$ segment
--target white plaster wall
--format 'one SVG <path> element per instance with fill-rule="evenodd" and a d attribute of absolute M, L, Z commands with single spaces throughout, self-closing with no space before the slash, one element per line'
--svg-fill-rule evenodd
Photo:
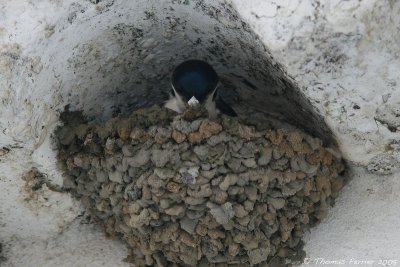
<path fill-rule="evenodd" d="M 79 205 L 66 195 L 53 192 L 45 188 L 37 199 L 24 201 L 22 174 L 33 166 L 37 167 L 58 184 L 62 181 L 51 146 L 49 135 L 57 123 L 59 110 L 66 103 L 70 103 L 73 109 L 85 109 L 88 115 L 106 117 L 115 112 L 114 106 L 123 103 L 129 88 L 124 86 L 142 77 L 141 71 L 148 73 L 149 68 L 125 68 L 130 59 L 119 56 L 127 53 L 138 61 L 150 62 L 156 59 L 161 34 L 166 40 L 171 32 L 158 32 L 156 37 L 138 45 L 148 52 L 141 54 L 125 44 L 135 41 L 134 29 L 122 25 L 129 21 L 138 21 L 145 34 L 149 34 L 150 24 L 135 10 L 144 9 L 158 13 L 165 7 L 149 1 L 101 1 L 96 6 L 89 1 L 69 1 L 46 0 L 38 1 L 12 0 L 0 0 L 0 147 L 7 146 L 11 151 L 0 150 L 0 242 L 5 243 L 6 266 L 125 266 L 121 261 L 127 253 L 124 245 L 118 242 L 106 241 L 99 229 L 80 224 L 82 211 Z M 324 115 L 328 125 L 333 131 L 346 158 L 352 165 L 353 179 L 344 190 L 326 221 L 310 232 L 306 247 L 307 255 L 313 259 L 320 257 L 333 260 L 357 258 L 362 259 L 400 259 L 400 235 L 397 230 L 400 226 L 395 212 L 400 209 L 399 180 L 399 132 L 392 132 L 381 123 L 383 114 L 388 114 L 386 119 L 396 126 L 396 108 L 400 102 L 399 74 L 399 2 L 374 0 L 364 1 L 306 1 L 232 0 L 241 14 L 299 84 L 312 105 Z M 153 64 L 157 70 L 170 70 L 177 59 L 173 55 Z M 122 37 L 106 30 L 110 24 L 123 26 L 114 30 L 127 32 Z M 234 29 L 232 21 L 221 16 L 218 22 Z M 201 23 L 205 16 L 195 13 L 192 19 Z M 115 85 L 121 85 L 122 97 L 114 93 Z M 168 53 L 172 54 L 180 48 L 170 44 Z M 182 36 L 182 40 L 195 41 L 197 36 Z M 166 29 L 180 24 L 170 20 Z M 212 26 L 204 31 L 213 32 Z M 138 71 L 137 75 L 130 75 L 134 70 Z M 154 94 L 157 100 L 162 98 Z"/>
<path fill-rule="evenodd" d="M 400 9 L 400 3 L 396 1 L 344 1 L 340 0 L 328 1 L 299 0 L 289 1 L 272 1 L 264 0 L 247 2 L 239 0 L 233 0 L 241 14 L 261 37 L 280 62 L 284 64 L 288 71 L 302 87 L 303 91 L 326 118 L 327 122 L 341 143 L 341 148 L 346 158 L 355 163 L 372 167 L 371 163 L 382 161 L 381 167 L 388 167 L 377 171 L 390 173 L 398 170 L 399 142 L 400 131 L 392 132 L 379 121 L 379 110 L 388 115 L 399 116 L 398 106 L 400 102 L 399 45 L 400 31 L 398 27 L 400 19 L 397 15 Z M 398 116 L 394 125 L 400 126 Z M 357 104 L 361 109 L 354 109 Z"/>

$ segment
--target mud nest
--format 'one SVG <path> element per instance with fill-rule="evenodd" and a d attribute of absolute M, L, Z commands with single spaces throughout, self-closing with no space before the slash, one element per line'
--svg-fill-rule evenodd
<path fill-rule="evenodd" d="M 59 157 L 65 171 L 64 188 L 69 189 L 85 206 L 110 235 L 120 237 L 127 242 L 131 252 L 130 259 L 135 266 L 202 266 L 235 264 L 243 266 L 254 265 L 285 266 L 300 263 L 304 257 L 302 237 L 305 230 L 325 217 L 328 209 L 344 183 L 339 174 L 344 168 L 340 160 L 323 147 L 320 140 L 298 131 L 284 129 L 261 131 L 242 123 L 239 119 L 222 116 L 216 121 L 207 120 L 202 111 L 191 111 L 179 116 L 162 108 L 155 106 L 134 112 L 129 118 L 112 119 L 103 124 L 88 123 L 77 113 L 65 112 L 63 118 L 66 123 L 55 132 L 59 147 Z"/>

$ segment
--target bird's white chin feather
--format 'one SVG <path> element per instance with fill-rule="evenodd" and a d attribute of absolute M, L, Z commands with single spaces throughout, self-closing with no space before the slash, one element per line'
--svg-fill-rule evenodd
<path fill-rule="evenodd" d="M 188 102 L 188 104 L 190 107 L 194 107 L 198 105 L 199 105 L 199 101 L 193 96 Z"/>

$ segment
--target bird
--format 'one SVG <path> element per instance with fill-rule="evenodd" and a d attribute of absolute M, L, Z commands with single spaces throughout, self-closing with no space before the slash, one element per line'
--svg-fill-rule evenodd
<path fill-rule="evenodd" d="M 215 119 L 219 113 L 223 113 L 229 116 L 233 117 L 237 116 L 236 112 L 223 100 L 219 93 L 218 88 L 220 84 L 218 75 L 211 65 L 202 60 L 193 59 L 182 62 L 174 70 L 171 79 L 171 88 L 169 98 L 165 103 L 165 107 L 182 114 L 189 107 L 203 104 L 208 113 L 210 118 Z"/>

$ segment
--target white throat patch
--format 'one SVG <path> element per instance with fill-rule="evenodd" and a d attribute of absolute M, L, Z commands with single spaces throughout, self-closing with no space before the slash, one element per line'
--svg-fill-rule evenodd
<path fill-rule="evenodd" d="M 199 103 L 199 102 L 194 96 L 187 102 L 190 107 L 193 107 L 198 105 Z"/>

